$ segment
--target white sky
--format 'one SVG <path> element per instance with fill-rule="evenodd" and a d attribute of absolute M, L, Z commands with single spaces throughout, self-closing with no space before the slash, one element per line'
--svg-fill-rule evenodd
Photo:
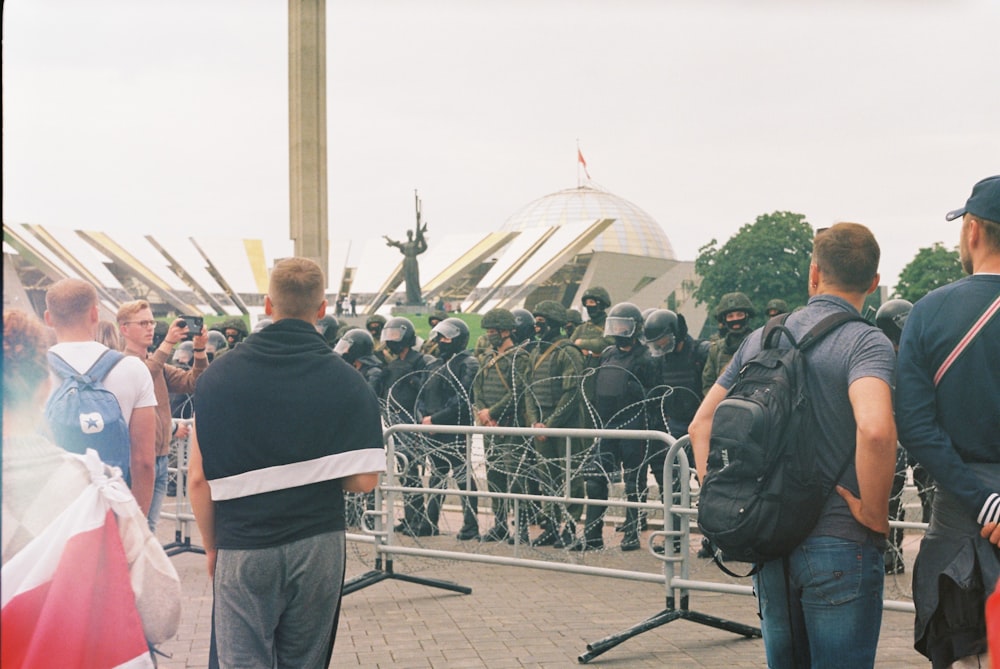
<path fill-rule="evenodd" d="M 577 139 L 596 183 L 646 209 L 664 227 L 680 259 L 690 259 L 713 237 L 722 242 L 760 214 L 782 209 L 803 213 L 816 228 L 849 219 L 871 226 L 883 247 L 883 282 L 891 286 L 918 249 L 938 241 L 957 245 L 958 225 L 943 222 L 944 213 L 963 204 L 976 180 L 1000 171 L 1000 4 L 994 0 L 760 0 L 482 1 L 470 0 L 333 0 L 327 3 L 329 226 L 333 245 L 385 235 L 400 239 L 413 223 L 413 189 L 419 189 L 432 246 L 435 233 L 493 231 L 523 204 L 577 183 Z M 141 233 L 288 238 L 287 1 L 267 0 L 6 0 L 3 4 L 3 215 L 6 222 Z"/>

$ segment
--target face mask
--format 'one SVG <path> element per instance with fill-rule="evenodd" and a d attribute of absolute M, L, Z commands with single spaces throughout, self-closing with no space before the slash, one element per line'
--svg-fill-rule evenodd
<path fill-rule="evenodd" d="M 620 350 L 624 350 L 629 349 L 633 346 L 634 342 L 633 337 L 614 337 L 615 342 L 615 346 Z"/>
<path fill-rule="evenodd" d="M 386 342 L 386 348 L 394 355 L 399 355 L 406 347 L 401 342 L 397 341 Z"/>
<path fill-rule="evenodd" d="M 498 350 L 504 341 L 504 338 L 501 334 L 497 333 L 498 334 L 488 334 L 487 339 L 491 347 Z"/>
<path fill-rule="evenodd" d="M 596 305 L 598 306 L 587 306 L 586 309 L 590 320 L 594 321 L 599 320 L 604 316 L 605 312 L 602 306 Z"/>
<path fill-rule="evenodd" d="M 447 343 L 443 342 L 439 342 L 438 347 L 439 357 L 446 359 L 451 357 L 462 350 L 461 346 L 457 341 L 452 341 Z"/>
<path fill-rule="evenodd" d="M 539 339 L 543 341 L 550 341 L 554 333 L 546 321 L 536 321 L 536 333 Z"/>

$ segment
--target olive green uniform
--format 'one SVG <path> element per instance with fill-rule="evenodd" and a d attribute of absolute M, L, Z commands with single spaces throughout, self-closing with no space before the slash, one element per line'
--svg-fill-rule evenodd
<path fill-rule="evenodd" d="M 579 428 L 585 426 L 581 380 L 585 368 L 582 353 L 566 339 L 559 339 L 554 342 L 541 341 L 531 350 L 528 375 L 530 390 L 525 409 L 528 424 L 542 423 L 546 428 Z M 534 444 L 538 462 L 537 469 L 544 493 L 548 495 L 562 495 L 566 472 L 566 441 L 550 437 L 544 440 L 535 439 Z M 581 466 L 588 441 L 581 438 L 570 438 L 569 442 L 570 466 L 569 496 L 582 499 L 585 495 L 584 480 L 574 475 Z M 549 502 L 543 510 L 543 517 L 557 524 L 562 514 Z M 566 508 L 567 520 L 579 521 L 583 508 L 582 504 L 571 504 Z"/>
<path fill-rule="evenodd" d="M 501 353 L 491 351 L 480 358 L 480 369 L 473 383 L 474 408 L 477 413 L 483 409 L 488 409 L 492 420 L 505 427 L 522 425 L 528 358 L 520 348 L 512 347 Z M 488 489 L 493 492 L 524 493 L 525 477 L 531 454 L 522 437 L 497 437 L 487 436 L 484 438 Z M 508 505 L 506 500 L 494 497 L 492 505 L 498 523 L 506 524 Z"/>

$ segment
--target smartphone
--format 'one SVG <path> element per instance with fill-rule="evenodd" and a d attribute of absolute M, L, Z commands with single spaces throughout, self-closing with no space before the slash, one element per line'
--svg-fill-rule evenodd
<path fill-rule="evenodd" d="M 203 317 L 191 315 L 181 315 L 180 317 L 188 327 L 188 331 L 185 337 L 185 340 L 193 340 L 193 337 L 201 333 L 203 326 Z"/>

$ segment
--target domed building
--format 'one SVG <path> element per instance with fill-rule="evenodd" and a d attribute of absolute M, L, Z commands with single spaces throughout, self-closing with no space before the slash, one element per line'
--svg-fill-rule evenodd
<path fill-rule="evenodd" d="M 692 264 L 679 262 L 664 228 L 645 211 L 626 199 L 591 184 L 561 190 L 530 202 L 510 216 L 495 234 L 504 244 L 465 276 L 475 280 L 452 282 L 439 293 L 451 300 L 460 300 L 464 310 L 482 313 L 493 307 L 530 307 L 543 299 L 553 299 L 567 306 L 578 305 L 581 293 L 591 285 L 601 285 L 608 289 L 615 302 L 630 300 L 673 269 Z M 657 297 L 649 306 L 665 304 L 665 294 Z"/>
<path fill-rule="evenodd" d="M 587 251 L 627 254 L 675 260 L 674 251 L 662 227 L 646 212 L 634 204 L 612 193 L 589 185 L 563 190 L 542 197 L 526 205 L 507 219 L 501 230 L 521 231 L 536 228 L 579 223 L 590 223 L 603 219 L 612 219 L 614 223 L 588 246 Z"/>

